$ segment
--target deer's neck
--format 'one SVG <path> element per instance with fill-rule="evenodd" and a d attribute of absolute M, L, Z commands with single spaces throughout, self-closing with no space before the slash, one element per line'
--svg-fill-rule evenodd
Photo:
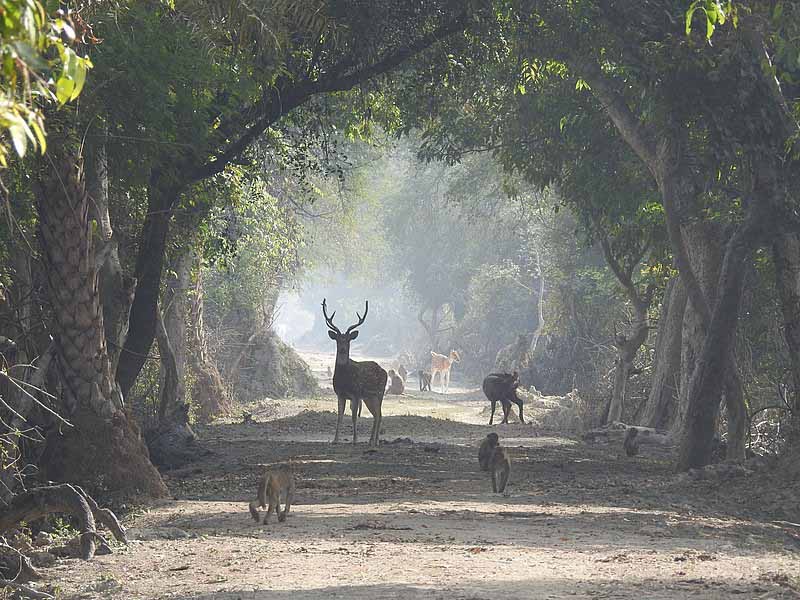
<path fill-rule="evenodd" d="M 346 368 L 350 365 L 351 361 L 348 353 L 337 353 L 335 363 L 335 369 Z"/>

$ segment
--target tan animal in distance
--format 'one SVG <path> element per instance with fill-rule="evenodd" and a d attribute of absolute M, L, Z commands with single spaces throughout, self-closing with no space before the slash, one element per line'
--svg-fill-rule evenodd
<path fill-rule="evenodd" d="M 508 453 L 506 449 L 498 444 L 494 449 L 490 461 L 489 467 L 491 472 L 493 492 L 500 493 L 504 492 L 509 478 L 511 461 Z"/>
<path fill-rule="evenodd" d="M 441 355 L 431 350 L 431 383 L 439 372 L 440 376 L 440 384 L 442 392 L 446 394 L 449 387 L 450 371 L 453 364 L 460 362 L 460 356 L 457 351 L 452 350 L 448 356 Z"/>
<path fill-rule="evenodd" d="M 403 380 L 393 369 L 389 369 L 387 373 L 389 380 L 389 388 L 385 393 L 395 395 L 402 395 L 404 392 L 404 384 Z"/>
<path fill-rule="evenodd" d="M 295 489 L 295 485 L 293 468 L 291 464 L 287 466 L 271 469 L 265 468 L 257 488 L 257 499 L 250 502 L 249 507 L 250 514 L 255 521 L 259 521 L 259 508 L 267 508 L 263 521 L 267 525 L 273 509 L 277 515 L 279 523 L 285 521 L 290 509 Z M 283 495 L 284 503 L 284 511 L 280 512 L 280 503 L 281 495 Z"/>

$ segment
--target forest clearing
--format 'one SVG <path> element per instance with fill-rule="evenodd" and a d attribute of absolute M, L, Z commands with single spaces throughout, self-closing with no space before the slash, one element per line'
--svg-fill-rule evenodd
<path fill-rule="evenodd" d="M 87 562 L 65 561 L 44 573 L 66 598 L 257 600 L 271 598 L 495 598 L 499 593 L 508 598 L 797 598 L 800 594 L 800 527 L 772 519 L 785 506 L 784 519 L 798 521 L 800 508 L 788 506 L 777 482 L 756 473 L 714 484 L 675 477 L 664 454 L 628 458 L 607 444 L 585 444 L 577 438 L 516 423 L 495 428 L 512 450 L 514 468 L 507 498 L 492 494 L 489 479 L 477 469 L 477 442 L 486 434 L 487 402 L 476 389 L 447 395 L 413 392 L 407 397 L 387 398 L 384 443 L 377 452 L 367 452 L 366 444 L 331 446 L 336 401 L 331 395 L 282 401 L 277 408 L 250 407 L 255 423 L 218 422 L 200 431 L 204 446 L 211 452 L 189 468 L 165 476 L 174 499 L 129 515 L 130 546 Z M 257 464 L 286 461 L 291 456 L 297 462 L 298 492 L 286 523 L 253 524 L 245 505 L 253 497 Z M 361 419 L 362 436 L 369 431 L 369 418 Z"/>

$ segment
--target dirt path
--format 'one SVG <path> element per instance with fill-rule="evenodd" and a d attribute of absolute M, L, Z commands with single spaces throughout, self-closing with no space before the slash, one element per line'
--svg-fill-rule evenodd
<path fill-rule="evenodd" d="M 383 441 L 389 441 L 376 452 L 366 452 L 366 444 L 331 446 L 335 422 L 335 399 L 331 396 L 254 406 L 255 425 L 220 423 L 200 431 L 209 453 L 191 470 L 166 479 L 176 499 L 125 519 L 138 541 L 88 562 L 65 560 L 44 572 L 66 598 L 156 599 L 325 599 L 439 598 L 443 599 L 534 598 L 800 598 L 800 528 L 774 521 L 800 521 L 797 498 L 786 498 L 785 511 L 759 511 L 759 492 L 767 486 L 757 475 L 721 484 L 680 481 L 671 475 L 668 462 L 658 457 L 619 458 L 615 449 L 539 432 L 530 426 L 515 424 L 494 428 L 512 449 L 513 466 L 509 498 L 492 494 L 489 479 L 477 470 L 477 443 L 488 431 L 485 403 L 477 392 L 461 391 L 448 397 L 432 394 L 386 398 Z M 287 522 L 255 526 L 245 504 L 253 497 L 257 466 L 291 458 L 298 464 L 298 497 Z M 368 439 L 371 422 L 365 409 L 359 429 L 362 441 Z M 344 432 L 350 437 L 349 411 Z"/>

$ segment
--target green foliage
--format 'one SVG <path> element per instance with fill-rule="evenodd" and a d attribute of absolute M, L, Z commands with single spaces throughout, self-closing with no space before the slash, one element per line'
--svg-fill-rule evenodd
<path fill-rule="evenodd" d="M 49 17 L 39 0 L 3 0 L 0 18 L 0 133 L 8 134 L 15 153 L 23 158 L 29 145 L 43 153 L 46 149 L 44 109 L 51 105 L 62 105 L 77 98 L 83 89 L 87 72 L 93 66 L 88 57 L 80 56 L 74 48 L 86 31 L 76 31 L 76 25 L 86 27 L 80 19 L 73 21 L 74 14 L 59 10 L 54 17 Z M 9 150 L 4 136 L 0 140 L 0 166 L 7 167 Z"/>

